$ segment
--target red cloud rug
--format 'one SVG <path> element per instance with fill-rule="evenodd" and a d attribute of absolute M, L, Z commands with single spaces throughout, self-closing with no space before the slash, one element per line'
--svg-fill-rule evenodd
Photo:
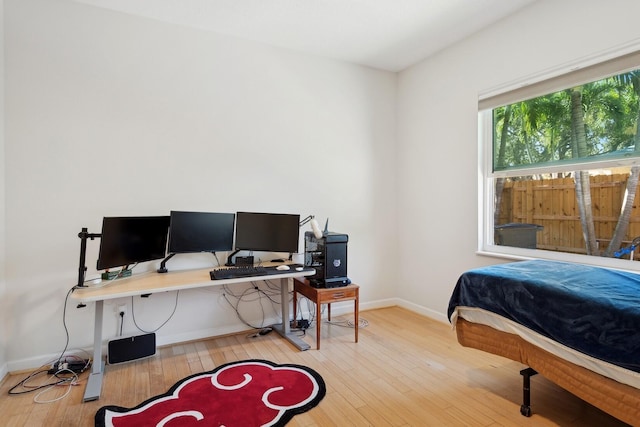
<path fill-rule="evenodd" d="M 133 408 L 125 408 L 117 406 L 105 406 L 99 409 L 95 417 L 95 426 L 134 427 L 148 426 L 171 427 L 240 426 L 244 427 L 259 426 L 283 426 L 295 415 L 307 411 L 317 405 L 323 398 L 326 392 L 325 383 L 319 374 L 310 368 L 298 365 L 288 364 L 279 365 L 265 360 L 247 360 L 223 365 L 211 371 L 190 376 L 180 381 L 170 388 L 165 394 L 154 397 Z"/>

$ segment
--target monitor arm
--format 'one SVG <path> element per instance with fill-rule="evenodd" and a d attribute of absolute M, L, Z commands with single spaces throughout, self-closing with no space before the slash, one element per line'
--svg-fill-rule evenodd
<path fill-rule="evenodd" d="M 82 228 L 82 229 L 78 236 L 81 240 L 80 252 L 79 263 L 78 280 L 77 287 L 84 287 L 85 275 L 87 268 L 85 264 L 86 260 L 86 251 L 87 239 L 93 240 L 96 238 L 100 238 L 102 234 L 96 233 L 88 233 L 88 228 Z"/>
<path fill-rule="evenodd" d="M 168 271 L 168 269 L 166 267 L 166 262 L 172 258 L 175 254 L 176 253 L 170 253 L 167 257 L 162 260 L 161 263 L 159 270 L 158 268 L 157 271 L 159 273 L 167 273 Z"/>
<path fill-rule="evenodd" d="M 314 219 L 314 215 L 310 215 L 300 221 L 299 224 L 300 228 L 301 227 L 306 224 L 310 222 L 310 221 Z"/>
<path fill-rule="evenodd" d="M 237 253 L 241 251 L 240 249 L 233 251 L 227 258 L 226 266 L 233 266 L 236 264 L 234 264 L 232 259 Z"/>

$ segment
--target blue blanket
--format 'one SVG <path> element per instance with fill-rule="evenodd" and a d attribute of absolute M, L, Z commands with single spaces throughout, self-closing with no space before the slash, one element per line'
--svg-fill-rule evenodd
<path fill-rule="evenodd" d="M 580 352 L 636 372 L 640 372 L 640 275 L 616 270 L 559 262 L 536 260 L 496 265 L 468 271 L 459 278 L 449 303 L 448 314 L 450 320 L 456 306 L 477 307 L 490 311 L 521 324 L 528 328 Z"/>

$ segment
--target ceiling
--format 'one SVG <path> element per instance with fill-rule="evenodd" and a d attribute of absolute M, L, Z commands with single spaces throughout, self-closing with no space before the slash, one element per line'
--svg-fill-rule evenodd
<path fill-rule="evenodd" d="M 85 4 L 180 25 L 192 27 L 307 53 L 391 71 L 399 71 L 527 6 L 537 0 L 135 0 L 74 0 Z"/>

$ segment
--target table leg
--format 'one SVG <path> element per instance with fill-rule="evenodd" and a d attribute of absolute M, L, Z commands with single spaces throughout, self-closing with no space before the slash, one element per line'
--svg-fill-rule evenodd
<path fill-rule="evenodd" d="M 359 318 L 359 297 L 357 293 L 354 302 L 354 315 L 355 327 L 354 325 L 355 333 L 355 341 L 357 344 L 358 340 L 358 336 Z"/>
<path fill-rule="evenodd" d="M 87 381 L 83 402 L 98 400 L 100 396 L 102 384 L 104 368 L 104 362 L 102 359 L 102 334 L 103 312 L 103 300 L 95 301 L 94 339 L 94 349 L 92 369 Z"/>
<path fill-rule="evenodd" d="M 289 289 L 288 284 L 288 278 L 281 278 L 281 297 L 282 323 L 271 326 L 275 331 L 290 342 L 300 350 L 307 350 L 311 347 L 298 336 L 291 333 L 289 322 L 289 304 L 288 293 Z"/>
<path fill-rule="evenodd" d="M 321 349 L 320 348 L 321 328 L 321 308 L 322 304 L 318 302 L 316 304 L 316 332 L 317 350 Z"/>

